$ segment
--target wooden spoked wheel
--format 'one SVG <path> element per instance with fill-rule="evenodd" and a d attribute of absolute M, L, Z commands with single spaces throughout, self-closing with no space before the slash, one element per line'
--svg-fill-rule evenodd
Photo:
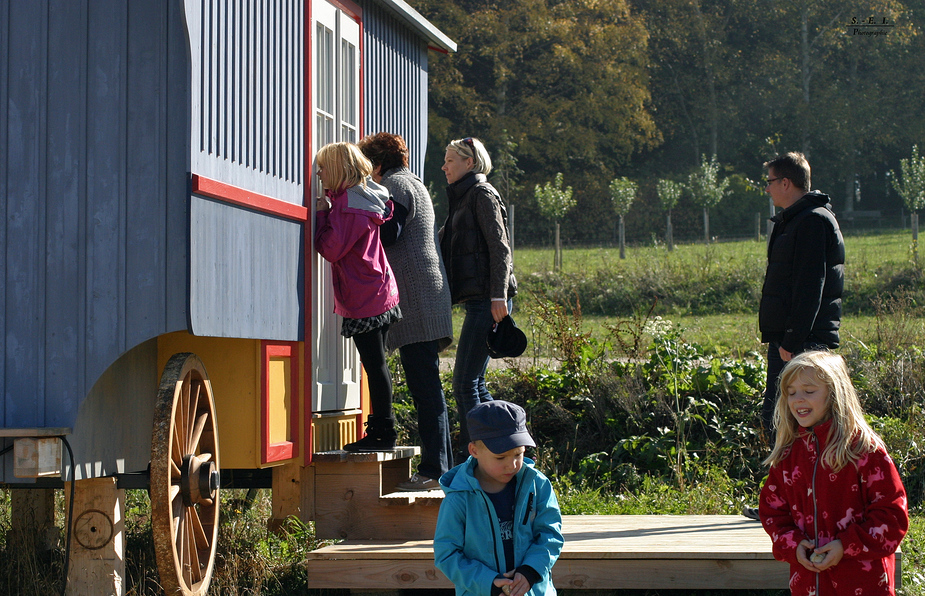
<path fill-rule="evenodd" d="M 167 595 L 200 596 L 206 593 L 212 575 L 218 535 L 219 484 L 218 435 L 211 385 L 202 362 L 195 354 L 181 353 L 171 357 L 162 374 L 154 416 L 150 478 L 152 526 L 157 565 L 161 583 Z"/>

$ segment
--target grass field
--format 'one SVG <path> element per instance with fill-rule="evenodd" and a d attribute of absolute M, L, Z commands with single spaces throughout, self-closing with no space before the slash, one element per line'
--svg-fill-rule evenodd
<path fill-rule="evenodd" d="M 739 281 L 749 287 L 744 297 L 742 291 L 726 296 L 717 292 L 713 304 L 699 305 L 696 312 L 673 305 L 670 309 L 656 308 L 655 313 L 680 325 L 687 341 L 701 345 L 707 352 L 740 357 L 752 351 L 763 351 L 757 322 L 757 303 L 766 263 L 765 242 L 742 241 L 725 243 L 678 245 L 670 252 L 665 245 L 630 247 L 621 261 L 617 247 L 564 248 L 562 271 L 552 273 L 553 248 L 519 248 L 515 250 L 515 270 L 522 290 L 515 299 L 514 317 L 520 327 L 528 331 L 536 305 L 537 278 L 564 278 L 577 285 L 582 280 L 600 275 L 602 271 L 630 286 L 659 275 L 674 279 L 697 277 Z M 880 338 L 875 301 L 898 293 L 911 292 L 913 301 L 923 295 L 922 279 L 908 279 L 912 256 L 912 238 L 909 232 L 888 233 L 846 237 L 845 291 L 842 342 L 876 343 Z M 582 303 L 582 330 L 599 339 L 604 339 L 607 327 L 640 315 L 636 313 L 602 314 Z M 907 331 L 913 337 L 925 338 L 925 319 L 919 309 L 917 320 L 910 321 Z M 461 328 L 464 312 L 456 305 L 453 316 L 455 333 Z M 538 356 L 549 356 L 540 338 L 530 348 Z M 650 305 L 646 303 L 637 309 L 642 315 Z M 454 345 L 443 356 L 452 358 Z"/>

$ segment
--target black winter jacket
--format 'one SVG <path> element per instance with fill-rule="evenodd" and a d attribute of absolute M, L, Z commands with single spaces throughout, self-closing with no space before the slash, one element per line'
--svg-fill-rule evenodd
<path fill-rule="evenodd" d="M 798 353 L 803 350 L 803 343 L 809 341 L 824 344 L 831 348 L 838 347 L 844 277 L 845 248 L 842 235 L 827 195 L 814 191 L 806 194 L 788 208 L 770 219 L 775 224 L 768 245 L 768 262 L 759 311 L 759 326 L 763 342 L 777 342 L 787 351 Z"/>
<path fill-rule="evenodd" d="M 516 293 L 517 284 L 513 272 L 513 259 L 508 235 L 506 209 L 499 195 L 483 174 L 469 173 L 446 188 L 450 213 L 440 233 L 440 245 L 447 272 L 453 304 L 475 299 L 512 298 Z"/>

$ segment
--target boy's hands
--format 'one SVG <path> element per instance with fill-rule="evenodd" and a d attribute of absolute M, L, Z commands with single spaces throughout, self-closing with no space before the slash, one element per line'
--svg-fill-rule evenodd
<path fill-rule="evenodd" d="M 509 596 L 511 593 L 511 585 L 514 581 L 509 579 L 503 578 L 497 578 L 493 580 L 493 585 L 501 589 L 503 593 Z"/>
<path fill-rule="evenodd" d="M 531 586 L 530 582 L 520 573 L 513 571 L 509 571 L 504 574 L 505 578 L 511 578 L 513 579 L 496 578 L 493 582 L 495 586 L 500 587 L 506 596 L 523 596 L 526 592 L 530 590 Z"/>

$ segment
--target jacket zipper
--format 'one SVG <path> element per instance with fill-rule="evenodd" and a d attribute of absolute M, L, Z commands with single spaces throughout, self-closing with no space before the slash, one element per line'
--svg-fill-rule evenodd
<path fill-rule="evenodd" d="M 814 534 L 813 541 L 814 549 L 818 547 L 818 503 L 816 491 L 816 476 L 821 456 L 818 438 L 814 430 L 812 430 L 815 447 L 816 457 L 814 463 L 812 478 L 813 512 L 813 518 Z M 818 596 L 820 589 L 820 580 L 819 573 L 815 573 L 816 587 L 816 593 Z"/>
<path fill-rule="evenodd" d="M 496 534 L 495 530 L 495 526 L 497 522 L 497 516 L 493 514 L 493 509 L 487 496 L 483 492 L 479 491 L 485 505 L 490 522 L 491 521 L 490 525 L 492 534 L 492 541 L 493 547 L 492 549 L 496 563 L 496 569 L 503 569 L 498 558 L 498 551 L 497 547 L 499 542 L 499 538 Z M 504 573 L 503 571 L 499 571 L 499 573 Z"/>
<path fill-rule="evenodd" d="M 529 493 L 527 502 L 526 509 L 523 519 L 522 524 L 525 525 L 528 523 L 530 514 L 532 509 L 534 497 L 534 492 Z"/>

